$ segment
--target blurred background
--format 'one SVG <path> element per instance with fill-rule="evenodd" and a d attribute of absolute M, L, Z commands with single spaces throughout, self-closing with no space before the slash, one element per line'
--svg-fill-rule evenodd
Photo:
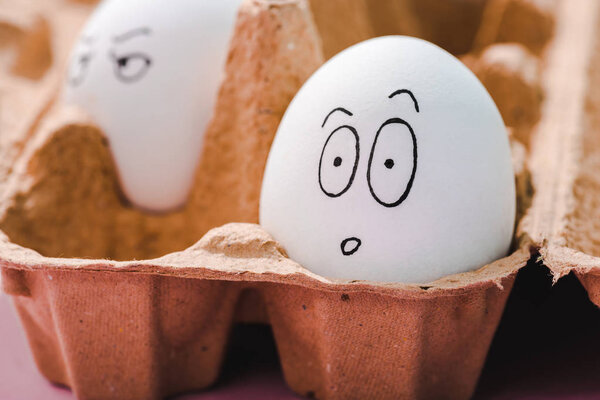
<path fill-rule="evenodd" d="M 511 135 L 515 157 L 526 157 L 536 125 L 542 117 L 544 95 L 544 70 L 548 49 L 558 29 L 559 0 L 309 0 L 314 19 L 321 37 L 323 54 L 327 59 L 350 45 L 372 37 L 393 34 L 416 36 L 434 42 L 459 57 L 482 81 L 496 101 Z M 600 313 L 576 278 L 572 274 L 553 285 L 550 271 L 533 261 L 519 273 L 480 379 L 475 399 L 600 399 Z M 4 190 L 7 176 L 62 82 L 68 55 L 81 27 L 96 4 L 94 0 L 0 0 L 0 191 Z M 241 325 L 235 328 L 221 378 L 213 391 L 185 397 L 191 399 L 274 399 L 297 398 L 284 384 L 272 335 L 269 326 Z M 0 399 L 71 399 L 70 391 L 47 383 L 36 369 L 8 296 L 0 295 Z M 521 216 L 530 203 L 532 192 L 527 171 L 524 167 L 518 174 Z"/>

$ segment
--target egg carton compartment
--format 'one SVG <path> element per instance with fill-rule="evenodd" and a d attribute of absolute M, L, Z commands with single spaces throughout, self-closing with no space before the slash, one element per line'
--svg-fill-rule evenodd
<path fill-rule="evenodd" d="M 23 147 L 4 184 L 5 190 L 0 206 L 2 289 L 13 296 L 40 371 L 51 381 L 71 387 L 79 398 L 158 398 L 209 387 L 217 378 L 231 326 L 237 321 L 263 321 L 272 326 L 286 381 L 299 394 L 321 398 L 470 398 L 516 274 L 536 249 L 531 222 L 538 195 L 533 196 L 528 165 L 539 156 L 538 138 L 559 126 L 551 106 L 583 113 L 583 104 L 567 101 L 572 86 L 554 84 L 571 67 L 585 72 L 592 61 L 585 47 L 567 48 L 565 43 L 591 41 L 596 29 L 592 19 L 598 11 L 584 0 L 571 10 L 566 0 L 543 3 L 531 0 L 473 1 L 456 0 L 457 8 L 450 10 L 440 2 L 394 1 L 351 1 L 346 9 L 341 1 L 253 0 L 242 3 L 213 120 L 208 129 L 202 157 L 189 201 L 182 210 L 164 215 L 146 215 L 127 204 L 119 189 L 115 167 L 104 135 L 80 109 L 67 107 L 50 94 L 20 136 Z M 271 142 L 286 107 L 300 86 L 328 57 L 352 43 L 383 33 L 414 34 L 440 43 L 462 57 L 490 90 L 512 132 L 519 215 L 528 214 L 515 235 L 514 253 L 476 271 L 450 276 L 425 285 L 385 284 L 369 282 L 330 280 L 311 273 L 288 258 L 283 249 L 256 224 L 262 173 Z M 510 29 L 523 14 L 530 23 L 552 27 L 532 45 L 529 35 Z M 335 20 L 340 9 L 365 29 L 349 33 L 325 22 Z M 385 23 L 384 16 L 406 9 L 405 17 Z M 456 29 L 436 22 L 446 15 Z M 574 57 L 556 57 L 566 52 Z"/>
<path fill-rule="evenodd" d="M 524 249 L 479 271 L 438 281 L 427 289 L 414 285 L 379 285 L 357 282 L 331 282 L 310 273 L 286 257 L 278 244 L 256 225 L 232 224 L 213 230 L 192 248 L 148 262 L 104 262 L 93 265 L 80 260 L 47 259 L 30 250 L 19 249 L 21 264 L 5 268 L 3 274 L 4 290 L 13 295 L 39 367 L 48 380 L 70 386 L 79 398 L 157 398 L 209 387 L 217 378 L 224 348 L 239 301 L 249 297 L 243 292 L 256 291 L 264 303 L 268 320 L 272 326 L 287 383 L 298 393 L 319 398 L 352 398 L 372 395 L 379 398 L 452 397 L 468 398 L 473 390 L 516 271 L 530 255 Z M 464 339 L 465 335 L 478 336 L 476 343 Z"/>

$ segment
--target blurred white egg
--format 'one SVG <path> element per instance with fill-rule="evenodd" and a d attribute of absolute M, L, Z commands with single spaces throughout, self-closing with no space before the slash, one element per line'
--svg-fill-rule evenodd
<path fill-rule="evenodd" d="M 106 133 L 119 171 L 121 183 L 126 196 L 138 207 L 154 211 L 166 211 L 184 204 L 191 187 L 202 146 L 204 132 L 212 116 L 219 87 L 224 74 L 224 67 L 240 0 L 108 0 L 101 3 L 85 27 L 73 52 L 64 92 L 64 101 L 82 106 Z"/>
<path fill-rule="evenodd" d="M 500 114 L 489 94 L 475 76 L 455 57 L 431 43 L 410 37 L 390 36 L 366 41 L 343 51 L 320 68 L 305 84 L 291 103 L 281 123 L 270 152 L 263 181 L 260 209 L 260 224 L 284 246 L 291 258 L 317 274 L 331 278 L 412 283 L 429 282 L 448 275 L 476 269 L 508 254 L 515 217 L 515 186 L 507 134 Z"/>

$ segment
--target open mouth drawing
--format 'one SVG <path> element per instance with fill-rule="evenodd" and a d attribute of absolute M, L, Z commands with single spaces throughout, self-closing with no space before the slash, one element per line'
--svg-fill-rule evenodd
<path fill-rule="evenodd" d="M 342 254 L 345 256 L 349 256 L 353 254 L 358 250 L 361 245 L 361 240 L 355 237 L 351 237 L 346 239 L 342 241 L 340 246 L 341 248 Z"/>

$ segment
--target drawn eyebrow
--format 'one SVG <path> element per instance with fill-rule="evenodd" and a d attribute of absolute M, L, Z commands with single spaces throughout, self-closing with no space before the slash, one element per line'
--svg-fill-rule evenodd
<path fill-rule="evenodd" d="M 141 35 L 150 35 L 152 31 L 151 30 L 150 28 L 146 27 L 140 27 L 115 36 L 112 40 L 116 43 L 119 43 L 133 38 L 134 37 Z"/>
<path fill-rule="evenodd" d="M 348 115 L 349 116 L 353 116 L 353 113 L 342 107 L 338 107 L 334 109 L 325 117 L 325 118 L 322 124 L 322 128 L 324 127 L 326 123 L 330 116 L 336 112 L 342 112 Z"/>
<path fill-rule="evenodd" d="M 420 111 L 419 105 L 417 100 L 414 95 L 410 90 L 406 89 L 401 89 L 392 93 L 389 97 L 390 99 L 396 96 L 397 95 L 404 94 L 408 94 L 411 98 L 414 104 L 416 112 L 419 113 Z"/>

